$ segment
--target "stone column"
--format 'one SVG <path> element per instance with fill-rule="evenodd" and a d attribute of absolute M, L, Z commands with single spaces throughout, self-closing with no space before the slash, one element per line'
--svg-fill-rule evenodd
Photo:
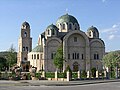
<path fill-rule="evenodd" d="M 70 81 L 71 79 L 71 74 L 68 70 L 67 72 L 67 81 Z"/>
<path fill-rule="evenodd" d="M 55 80 L 58 80 L 58 71 L 56 71 L 55 74 Z"/>
<path fill-rule="evenodd" d="M 97 69 L 96 74 L 96 78 L 99 78 L 99 71 Z"/>
<path fill-rule="evenodd" d="M 78 79 L 81 79 L 81 71 L 79 69 L 78 74 Z"/>
<path fill-rule="evenodd" d="M 45 77 L 45 71 L 42 72 L 42 77 Z"/>
<path fill-rule="evenodd" d="M 87 78 L 91 78 L 90 71 L 87 71 Z"/>

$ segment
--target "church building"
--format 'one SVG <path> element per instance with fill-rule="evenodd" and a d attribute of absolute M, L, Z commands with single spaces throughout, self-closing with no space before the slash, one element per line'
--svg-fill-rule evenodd
<path fill-rule="evenodd" d="M 67 65 L 69 65 L 72 71 L 84 70 L 88 71 L 92 69 L 92 68 L 96 68 L 97 70 L 101 70 L 103 69 L 102 60 L 103 56 L 105 53 L 105 46 L 104 42 L 99 36 L 99 32 L 97 28 L 93 26 L 89 27 L 86 33 L 80 29 L 80 24 L 79 24 L 77 19 L 73 16 L 68 14 L 62 15 L 64 16 L 59 17 L 55 25 L 53 24 L 49 25 L 39 36 L 37 45 L 32 50 L 32 39 L 30 36 L 30 26 L 28 22 L 24 22 L 21 27 L 21 33 L 19 38 L 18 47 L 18 58 L 17 63 L 20 67 L 21 64 L 23 67 L 23 69 L 29 68 L 29 64 L 30 65 L 37 68 L 37 71 L 44 70 L 49 72 L 53 72 L 56 71 L 56 67 L 55 67 L 53 59 L 56 52 L 59 46 L 62 45 L 63 49 L 63 56 L 64 60 L 63 65 L 63 71 L 65 70 Z M 27 68 L 26 66 L 27 64 Z"/>

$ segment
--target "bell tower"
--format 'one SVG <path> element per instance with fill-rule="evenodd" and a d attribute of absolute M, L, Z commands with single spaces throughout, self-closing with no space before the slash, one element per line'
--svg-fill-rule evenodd
<path fill-rule="evenodd" d="M 17 61 L 18 66 L 19 66 L 23 63 L 28 61 L 28 55 L 27 55 L 32 49 L 32 38 L 30 36 L 30 27 L 29 23 L 25 21 L 25 23 L 24 21 L 21 27 L 21 31 L 20 36 L 18 42 L 18 48 Z"/>

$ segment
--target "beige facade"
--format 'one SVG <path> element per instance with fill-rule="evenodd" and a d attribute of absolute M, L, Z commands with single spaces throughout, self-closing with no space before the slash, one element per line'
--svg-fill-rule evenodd
<path fill-rule="evenodd" d="M 102 70 L 102 58 L 105 53 L 105 45 L 103 40 L 99 38 L 99 32 L 97 28 L 93 26 L 89 27 L 86 33 L 81 30 L 80 31 L 80 26 L 76 18 L 71 15 L 66 14 L 60 17 L 59 17 L 56 23 L 56 25 L 50 24 L 43 33 L 39 35 L 38 44 L 32 51 L 28 53 L 28 61 L 30 61 L 30 65 L 34 66 L 32 67 L 37 67 L 37 71 L 41 70 L 50 71 L 55 71 L 56 69 L 53 62 L 53 58 L 59 46 L 62 45 L 63 47 L 63 53 L 65 61 L 64 60 L 63 69 L 64 71 L 66 67 L 68 64 L 73 71 L 84 70 L 88 71 L 93 67 L 99 70 Z"/>
<path fill-rule="evenodd" d="M 28 60 L 28 53 L 31 52 L 32 48 L 32 38 L 30 36 L 30 25 L 26 22 L 24 22 L 21 27 L 21 31 L 20 36 L 18 42 L 18 48 L 17 61 L 18 66 L 21 66 L 21 63 L 27 62 Z"/>

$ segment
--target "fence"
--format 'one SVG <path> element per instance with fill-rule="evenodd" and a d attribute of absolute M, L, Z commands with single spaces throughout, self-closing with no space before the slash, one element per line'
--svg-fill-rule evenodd
<path fill-rule="evenodd" d="M 68 79 L 69 77 L 69 80 L 73 80 L 82 79 L 80 80 L 87 79 L 106 79 L 110 78 L 110 75 L 113 75 L 113 71 L 112 74 L 107 72 L 108 71 L 103 71 L 99 72 L 99 71 L 94 72 L 94 74 L 91 73 L 93 72 L 87 71 L 89 72 L 85 72 L 84 70 L 82 71 L 74 72 L 70 73 L 69 71 L 68 75 L 66 71 L 66 73 L 60 72 L 45 72 L 45 71 L 37 73 L 32 74 L 28 72 L 21 72 L 20 75 L 15 74 L 17 73 L 7 72 L 0 72 L 0 80 L 9 80 L 7 79 L 16 80 L 24 79 L 27 80 L 31 80 L 33 76 L 34 77 L 35 77 L 40 80 L 41 79 L 56 80 L 60 80 L 64 81 Z M 120 75 L 118 75 L 119 77 L 117 78 L 120 78 Z M 93 75 L 95 76 L 92 76 Z"/>

